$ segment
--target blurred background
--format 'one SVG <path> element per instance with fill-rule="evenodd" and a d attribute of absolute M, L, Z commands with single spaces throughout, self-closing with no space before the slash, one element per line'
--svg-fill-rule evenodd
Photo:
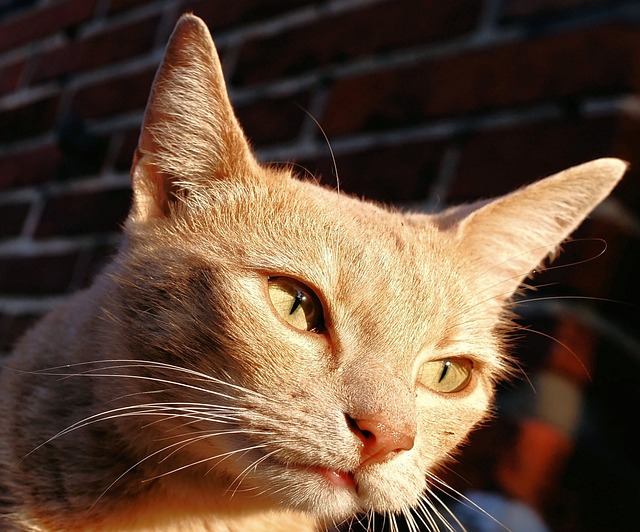
<path fill-rule="evenodd" d="M 128 171 L 151 81 L 174 23 L 183 11 L 192 11 L 207 21 L 219 49 L 237 114 L 263 162 L 296 162 L 301 175 L 314 174 L 331 187 L 337 182 L 325 135 L 331 142 L 342 190 L 386 203 L 427 210 L 503 193 L 574 164 L 603 156 L 618 156 L 633 166 L 622 184 L 579 230 L 553 267 L 530 283 L 537 286 L 517 299 L 521 330 L 511 348 L 522 371 L 518 379 L 500 389 L 496 419 L 475 434 L 459 460 L 440 472 L 453 487 L 482 505 L 513 530 L 608 531 L 637 529 L 640 500 L 639 416 L 640 398 L 640 285 L 632 279 L 640 265 L 640 1 L 604 0 L 31 0 L 0 0 L 0 353 L 7 353 L 18 336 L 44 312 L 87 284 L 114 251 L 131 201 Z M 498 526 L 466 503 L 455 510 L 469 530 L 491 530 Z M 453 506 L 458 496 L 449 491 L 438 495 Z"/>

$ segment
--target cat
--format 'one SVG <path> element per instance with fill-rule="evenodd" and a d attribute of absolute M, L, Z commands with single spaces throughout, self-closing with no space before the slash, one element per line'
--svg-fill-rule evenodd
<path fill-rule="evenodd" d="M 429 491 L 438 486 L 438 469 L 453 456 L 471 429 L 490 416 L 494 384 L 512 371 L 504 345 L 510 326 L 509 299 L 522 283 L 611 191 L 627 169 L 623 161 L 605 158 L 574 167 L 500 198 L 451 208 L 439 214 L 410 213 L 380 206 L 295 177 L 290 169 L 258 164 L 231 107 L 215 47 L 203 21 L 187 13 L 176 25 L 153 85 L 131 171 L 133 201 L 121 249 L 92 285 L 49 314 L 19 341 L 0 375 L 0 529 L 39 531 L 232 531 L 323 530 L 359 513 L 408 514 L 413 507 L 422 522 L 436 529 L 456 517 L 438 513 Z"/>

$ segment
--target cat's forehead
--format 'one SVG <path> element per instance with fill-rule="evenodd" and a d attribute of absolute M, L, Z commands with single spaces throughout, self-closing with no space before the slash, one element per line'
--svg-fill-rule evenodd
<path fill-rule="evenodd" d="M 426 278 L 451 258 L 451 237 L 443 234 L 427 216 L 420 217 L 416 223 L 416 216 L 407 217 L 401 212 L 310 183 L 289 180 L 280 185 L 254 189 L 243 198 L 241 194 L 236 194 L 233 207 L 239 231 L 243 230 L 248 246 L 255 246 L 266 259 L 288 260 L 303 267 L 307 265 L 311 270 L 315 264 L 323 273 L 339 272 L 350 277 L 373 278 L 402 270 L 405 278 L 417 283 L 423 270 Z M 260 240 L 270 248 L 265 250 Z M 427 261 L 432 267 L 425 269 Z"/>
<path fill-rule="evenodd" d="M 438 272 L 454 272 L 456 268 L 452 260 L 455 243 L 451 236 L 441 232 L 428 216 L 405 216 L 402 212 L 372 203 L 308 182 L 285 178 L 250 186 L 239 185 L 226 186 L 207 209 L 205 224 L 200 212 L 193 215 L 202 231 L 202 238 L 214 240 L 216 252 L 223 247 L 230 261 L 237 260 L 244 266 L 254 266 L 277 273 L 288 273 L 320 287 L 339 286 L 342 291 L 358 286 L 377 286 L 377 292 L 412 288 L 426 290 L 427 285 L 440 282 Z"/>
<path fill-rule="evenodd" d="M 297 278 L 317 290 L 334 312 L 346 315 L 354 328 L 360 323 L 370 329 L 387 324 L 415 323 L 427 319 L 434 321 L 446 315 L 445 309 L 451 301 L 462 300 L 463 284 L 460 280 L 452 251 L 454 244 L 450 236 L 442 233 L 428 217 L 406 216 L 402 213 L 306 182 L 288 180 L 227 195 L 223 203 L 210 210 L 211 221 L 209 230 L 226 246 L 233 246 L 226 260 L 242 262 L 244 267 L 271 275 L 288 275 Z"/>

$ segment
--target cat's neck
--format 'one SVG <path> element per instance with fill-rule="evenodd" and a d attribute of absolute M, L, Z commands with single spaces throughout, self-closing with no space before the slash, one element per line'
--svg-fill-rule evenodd
<path fill-rule="evenodd" d="M 125 532 L 129 531 L 148 532 L 159 530 L 170 532 L 183 532 L 209 530 L 220 532 L 243 532 L 250 531 L 287 532 L 294 530 L 301 532 L 314 532 L 319 529 L 314 519 L 307 515 L 288 511 L 275 511 L 263 508 L 239 497 L 230 499 L 227 494 L 220 493 L 220 498 L 216 500 L 215 494 L 207 493 L 207 499 L 193 490 L 193 484 L 179 492 L 160 489 L 151 490 L 145 497 L 127 502 L 122 498 L 118 501 L 119 505 L 107 514 L 99 516 L 99 523 L 95 528 L 102 531 Z M 82 517 L 83 527 L 87 525 L 86 515 Z M 173 479 L 171 484 L 174 488 L 177 482 Z"/>

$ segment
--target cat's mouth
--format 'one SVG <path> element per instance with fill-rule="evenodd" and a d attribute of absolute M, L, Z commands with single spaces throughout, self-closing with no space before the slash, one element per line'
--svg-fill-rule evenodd
<path fill-rule="evenodd" d="M 355 492 L 357 489 L 354 474 L 349 472 L 334 470 L 318 466 L 314 467 L 306 468 L 310 471 L 318 474 L 328 481 L 332 487 L 349 489 Z"/>

